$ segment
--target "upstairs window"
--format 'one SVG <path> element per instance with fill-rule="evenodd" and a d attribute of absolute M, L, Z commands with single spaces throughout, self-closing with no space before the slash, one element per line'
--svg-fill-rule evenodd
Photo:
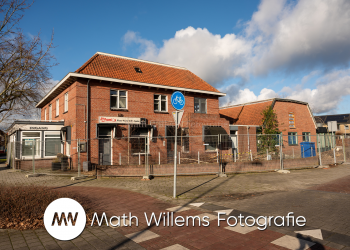
<path fill-rule="evenodd" d="M 206 104 L 206 99 L 204 98 L 194 98 L 194 112 L 197 113 L 207 113 Z"/>
<path fill-rule="evenodd" d="M 167 110 L 167 96 L 163 95 L 154 95 L 154 111 L 157 112 L 166 112 Z"/>
<path fill-rule="evenodd" d="M 69 92 L 65 93 L 64 98 L 64 112 L 68 112 L 68 93 Z"/>
<path fill-rule="evenodd" d="M 52 104 L 50 104 L 49 107 L 49 119 L 51 122 L 52 118 Z"/>
<path fill-rule="evenodd" d="M 289 128 L 295 128 L 295 116 L 293 112 L 290 112 L 289 115 Z"/>
<path fill-rule="evenodd" d="M 56 117 L 59 116 L 59 99 L 57 99 L 56 102 Z"/>
<path fill-rule="evenodd" d="M 127 93 L 126 91 L 116 90 L 111 90 L 110 93 L 110 103 L 111 109 L 127 109 Z"/>

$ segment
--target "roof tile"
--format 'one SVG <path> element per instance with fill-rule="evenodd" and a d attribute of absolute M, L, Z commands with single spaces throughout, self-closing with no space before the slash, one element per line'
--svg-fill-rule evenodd
<path fill-rule="evenodd" d="M 114 78 L 119 79 L 147 83 L 158 84 L 160 85 L 208 91 L 220 93 L 219 91 L 203 80 L 188 70 L 183 68 L 179 68 L 170 66 L 156 64 L 151 62 L 140 61 L 114 56 L 110 56 L 97 53 L 92 57 L 82 66 L 76 70 L 76 73 Z M 141 69 L 142 73 L 138 73 L 133 67 L 137 67 Z"/>

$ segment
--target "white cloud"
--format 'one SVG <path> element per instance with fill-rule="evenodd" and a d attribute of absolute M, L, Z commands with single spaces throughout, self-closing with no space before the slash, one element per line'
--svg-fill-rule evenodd
<path fill-rule="evenodd" d="M 284 86 L 280 92 L 275 92 L 274 90 L 265 88 L 261 90 L 260 95 L 255 95 L 254 92 L 246 88 L 242 90 L 235 84 L 221 90 L 227 93 L 227 96 L 221 100 L 221 105 L 224 106 L 233 104 L 237 104 L 267 99 L 271 98 L 280 97 L 308 102 L 313 112 L 317 114 L 333 111 L 335 111 L 339 104 L 346 96 L 350 95 L 350 69 L 345 70 L 340 70 L 329 73 L 317 79 L 316 87 L 312 89 L 310 88 L 303 88 L 301 84 L 292 87 Z"/>
<path fill-rule="evenodd" d="M 250 71 L 256 75 L 268 74 L 271 70 L 280 69 L 287 69 L 287 71 L 293 71 L 307 68 L 311 69 L 318 66 L 322 66 L 326 68 L 332 67 L 335 65 L 347 65 L 350 57 L 350 29 L 348 28 L 350 24 L 350 1 L 342 0 L 301 0 L 293 5 L 288 4 L 284 1 L 274 0 L 265 0 L 261 2 L 258 11 L 253 14 L 251 21 L 248 22 L 248 26 L 246 30 L 247 36 L 256 41 L 253 56 L 249 63 Z"/>
<path fill-rule="evenodd" d="M 219 89 L 226 80 L 233 78 L 239 78 L 242 83 L 246 82 L 250 76 L 263 76 L 275 71 L 282 71 L 291 74 L 297 72 L 310 72 L 301 80 L 301 84 L 308 82 L 311 78 L 318 77 L 320 82 L 313 88 L 304 89 L 300 86 L 292 89 L 285 88 L 279 94 L 272 90 L 264 89 L 257 96 L 248 89 L 240 89 L 238 85 L 232 85 L 221 90 L 227 93 L 227 97 L 220 101 L 223 104 L 252 101 L 262 98 L 270 98 L 279 95 L 310 102 L 316 112 L 327 112 L 336 108 L 342 97 L 349 95 L 347 83 L 349 75 L 345 72 L 335 71 L 322 77 L 323 72 L 330 72 L 335 69 L 348 67 L 350 58 L 350 1 L 344 0 L 301 0 L 297 1 L 277 0 L 262 0 L 257 11 L 253 14 L 251 19 L 245 25 L 242 35 L 228 34 L 223 36 L 212 33 L 205 28 L 197 28 L 189 27 L 177 31 L 173 37 L 163 41 L 163 45 L 158 47 L 151 41 L 143 38 L 133 31 L 127 32 L 124 37 L 125 44 L 135 43 L 139 44 L 142 52 L 140 58 L 185 67 Z M 244 84 L 240 86 L 244 88 Z"/>
<path fill-rule="evenodd" d="M 138 37 L 135 33 L 130 31 L 125 34 L 124 39 L 127 43 L 134 42 L 140 44 L 145 48 L 140 58 L 174 65 L 182 66 L 187 68 L 208 82 L 213 85 L 217 85 L 221 83 L 226 79 L 239 76 L 246 77 L 246 75 L 242 75 L 239 67 L 246 61 L 250 54 L 251 48 L 250 43 L 239 37 L 234 34 L 228 34 L 223 37 L 211 33 L 205 28 L 197 28 L 190 27 L 177 31 L 174 38 L 164 41 L 164 45 L 159 49 L 156 48 L 153 42 Z"/>

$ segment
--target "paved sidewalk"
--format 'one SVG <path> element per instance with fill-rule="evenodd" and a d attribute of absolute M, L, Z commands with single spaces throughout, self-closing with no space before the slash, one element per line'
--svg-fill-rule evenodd
<path fill-rule="evenodd" d="M 0 234 L 0 249 L 27 249 L 151 249 L 309 249 L 326 249 L 330 250 L 335 248 L 323 246 L 322 241 L 303 235 L 288 235 L 269 229 L 261 231 L 254 227 L 229 227 L 225 221 L 218 228 L 215 210 L 227 208 L 212 204 L 193 204 L 180 208 L 168 203 L 137 193 L 118 189 L 94 187 L 65 187 L 60 190 L 75 192 L 90 198 L 98 210 L 102 209 L 109 217 L 113 215 L 118 216 L 131 213 L 139 218 L 139 226 L 135 225 L 136 221 L 130 226 L 113 228 L 93 226 L 88 225 L 83 234 L 74 240 L 65 242 L 54 240 L 44 229 L 23 231 L 9 230 L 2 230 Z M 153 222 L 152 226 L 147 226 L 144 212 L 149 215 L 153 212 L 158 215 L 163 212 L 175 211 L 175 216 L 199 216 L 208 215 L 213 219 L 208 227 L 200 226 L 191 224 L 187 227 L 175 227 L 161 225 L 157 227 Z M 230 211 L 228 215 L 236 215 L 238 211 Z"/>
<path fill-rule="evenodd" d="M 142 181 L 138 178 L 122 178 L 88 179 L 75 182 L 66 177 L 50 176 L 44 176 L 32 178 L 25 178 L 23 172 L 13 172 L 0 166 L 0 183 L 9 183 L 19 185 L 28 185 L 32 184 L 50 186 L 64 190 L 69 190 L 89 196 L 94 202 L 95 207 L 111 215 L 119 215 L 131 212 L 144 220 L 137 228 L 134 224 L 130 227 L 113 228 L 107 227 L 88 227 L 82 235 L 73 241 L 63 243 L 52 239 L 44 230 L 26 231 L 0 230 L 0 249 L 41 249 L 62 249 L 140 249 L 160 249 L 178 244 L 189 249 L 291 249 L 294 244 L 307 246 L 308 242 L 317 242 L 310 249 L 350 249 L 350 218 L 348 214 L 350 189 L 350 165 L 344 165 L 330 169 L 313 169 L 292 171 L 291 174 L 261 173 L 231 175 L 227 178 L 219 178 L 214 176 L 178 177 L 178 189 L 179 199 L 174 200 L 171 196 L 173 179 L 168 177 L 156 178 L 151 181 Z M 225 229 L 225 223 L 218 227 L 212 223 L 207 227 L 170 228 L 161 226 L 148 228 L 145 224 L 143 212 L 168 212 L 167 209 L 180 205 L 190 209 L 175 213 L 183 216 L 207 214 L 214 217 L 216 210 L 235 209 L 228 214 L 235 217 L 240 214 L 253 216 L 266 215 L 283 216 L 292 211 L 296 216 L 303 215 L 308 219 L 305 228 L 270 227 L 264 231 L 255 230 L 245 233 Z M 311 230 L 321 232 L 323 240 L 306 235 L 296 235 L 295 231 Z M 142 237 L 134 237 L 132 241 L 127 237 L 140 231 Z M 199 206 L 191 206 L 192 203 L 204 203 Z M 168 249 L 182 249 L 173 247 Z M 37 244 L 34 248 L 31 244 Z"/>

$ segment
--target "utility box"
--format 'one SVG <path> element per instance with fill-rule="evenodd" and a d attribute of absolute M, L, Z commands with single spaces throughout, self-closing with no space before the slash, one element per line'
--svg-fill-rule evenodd
<path fill-rule="evenodd" d="M 306 158 L 316 156 L 315 143 L 316 142 L 302 142 L 300 143 L 301 149 L 301 158 Z"/>
<path fill-rule="evenodd" d="M 92 166 L 90 161 L 87 161 L 83 162 L 83 170 L 84 172 L 91 171 L 92 171 Z"/>

